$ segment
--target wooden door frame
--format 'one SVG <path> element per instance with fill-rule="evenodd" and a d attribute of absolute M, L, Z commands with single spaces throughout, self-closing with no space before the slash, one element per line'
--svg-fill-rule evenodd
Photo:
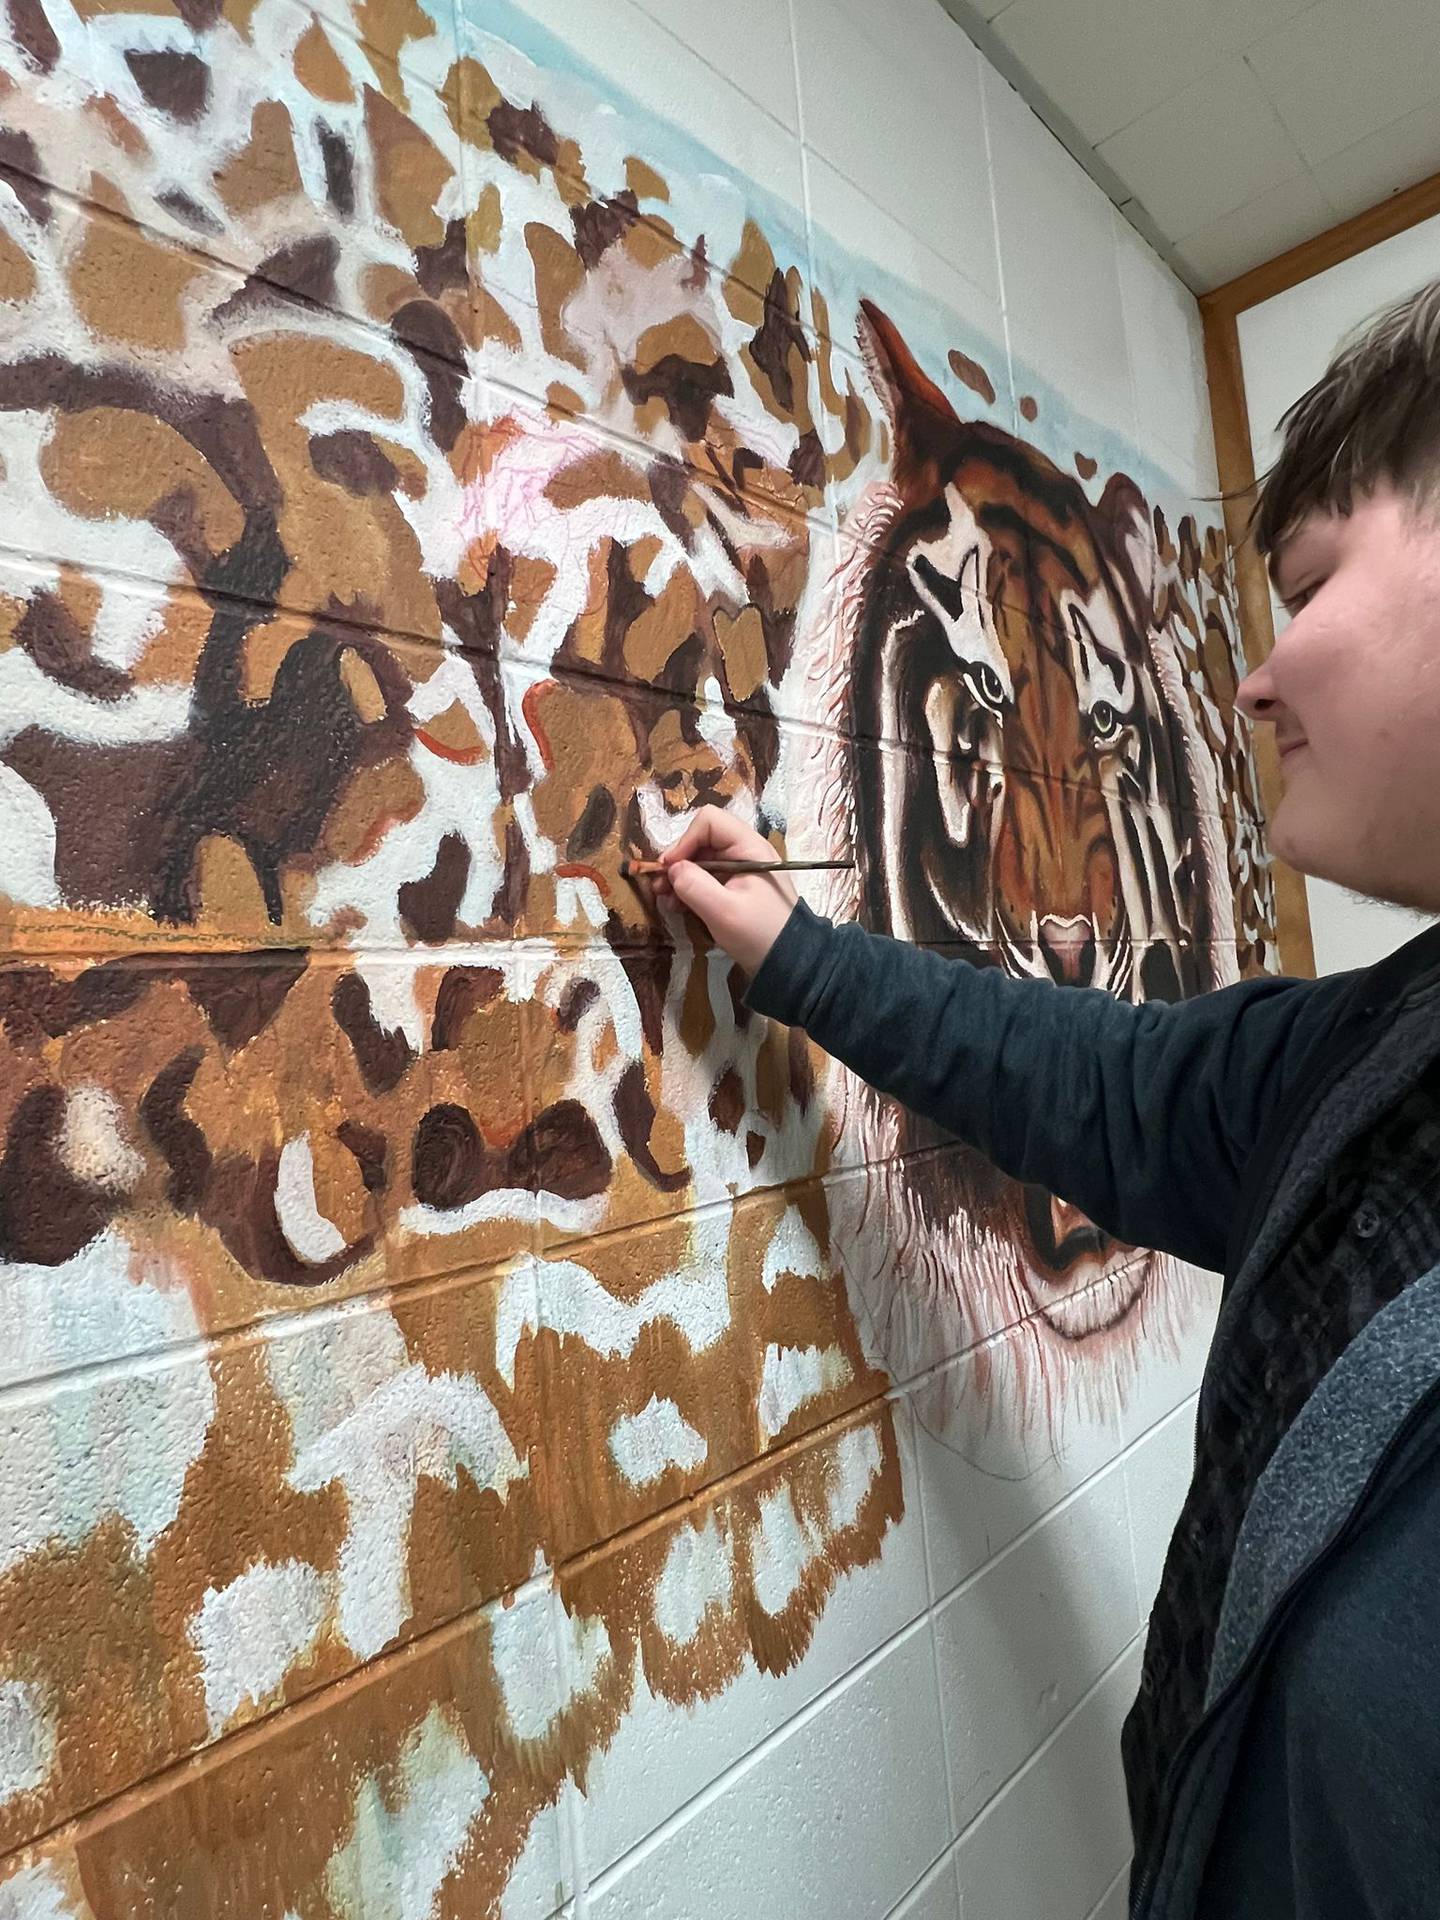
<path fill-rule="evenodd" d="M 1264 659 L 1275 641 L 1265 564 L 1246 534 L 1256 481 L 1237 320 L 1243 312 L 1440 213 L 1440 173 L 1436 174 L 1199 297 L 1218 472 L 1227 532 L 1234 557 L 1242 637 L 1247 660 L 1252 667 Z M 1303 877 L 1277 860 L 1274 869 L 1281 964 L 1287 972 L 1314 975 L 1314 957 Z M 1256 739 L 1264 805 L 1270 812 L 1279 797 L 1279 767 L 1268 729 Z"/>

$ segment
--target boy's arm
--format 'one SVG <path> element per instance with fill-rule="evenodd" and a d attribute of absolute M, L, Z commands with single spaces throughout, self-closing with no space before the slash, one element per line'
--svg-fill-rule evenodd
<path fill-rule="evenodd" d="M 764 1015 L 798 1026 L 867 1082 L 984 1152 L 1004 1173 L 1047 1187 L 1122 1241 L 1160 1248 L 1207 1267 L 1221 1268 L 1244 1163 L 1306 1056 L 1331 1022 L 1348 977 L 1309 982 L 1263 978 L 1177 1005 L 1122 1003 L 1097 990 L 1063 989 L 968 965 L 849 925 L 835 926 L 798 904 L 752 981 L 747 1003 Z"/>

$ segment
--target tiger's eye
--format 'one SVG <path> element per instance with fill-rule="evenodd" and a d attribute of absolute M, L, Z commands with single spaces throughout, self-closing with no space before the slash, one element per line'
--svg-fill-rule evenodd
<path fill-rule="evenodd" d="M 973 663 L 965 669 L 973 690 L 982 702 L 992 708 L 997 709 L 1004 705 L 1005 691 L 997 671 L 987 663 Z"/>
<path fill-rule="evenodd" d="M 1102 742 L 1112 738 L 1119 728 L 1119 717 L 1113 706 L 1104 701 L 1097 701 L 1091 709 L 1090 718 L 1095 738 Z"/>

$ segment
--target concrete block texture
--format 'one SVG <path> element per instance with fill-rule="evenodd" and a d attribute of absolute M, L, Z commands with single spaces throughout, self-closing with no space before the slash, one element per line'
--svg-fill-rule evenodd
<path fill-rule="evenodd" d="M 1013 1182 L 749 1008 L 730 961 L 619 871 L 672 843 L 700 804 L 733 807 L 791 857 L 854 862 L 801 883 L 815 908 L 977 964 L 1140 998 L 1198 993 L 1275 963 L 1255 768 L 1233 702 L 1240 664 L 1192 305 L 930 0 L 701 4 L 292 0 L 15 0 L 0 22 L 0 1765 L 0 1917 L 16 1920 L 470 1920 L 1089 1914 L 1114 1898 L 1126 1847 L 1115 1738 L 1184 1463 L 1214 1284 Z"/>

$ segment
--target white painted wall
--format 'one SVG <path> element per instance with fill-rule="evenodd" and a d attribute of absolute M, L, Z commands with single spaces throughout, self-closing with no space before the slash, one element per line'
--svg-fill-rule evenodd
<path fill-rule="evenodd" d="M 1154 1347 L 1125 1399 L 1108 1383 L 1092 1405 L 1062 1408 L 1054 1436 L 1014 1398 L 977 1391 L 975 1355 L 959 1357 L 921 1387 L 896 1383 L 906 1509 L 879 1562 L 842 1581 L 802 1662 L 781 1677 L 748 1669 L 718 1697 L 682 1713 L 645 1689 L 570 1808 L 585 1912 L 615 1920 L 1120 1920 L 1130 1845 L 1119 1756 L 1119 1729 L 1135 1693 L 1144 1626 L 1191 1465 L 1195 1399 L 1218 1292 L 1207 1281 L 1177 1349 Z M 872 290 L 870 267 L 910 287 L 942 326 L 986 340 L 985 364 L 1015 395 L 1040 394 L 1039 419 L 1013 423 L 1069 470 L 1078 447 L 1134 472 L 1177 516 L 1218 488 L 1197 303 L 932 0 L 781 0 L 718 7 L 691 0 L 531 0 L 526 9 L 647 111 L 674 120 L 678 101 L 698 135 L 798 209 L 823 278 L 838 283 L 853 259 L 858 292 Z M 964 1412 L 940 1431 L 932 1409 L 945 1395 Z M 1004 1373 L 1013 1332 L 993 1341 L 988 1361 Z"/>
<path fill-rule="evenodd" d="M 499 1908 L 505 1920 L 1118 1920 L 1130 1846 L 1117 1744 L 1167 1540 L 1189 1473 L 1194 1401 L 1217 1291 L 1200 1281 L 1172 1344 L 1156 1302 L 1136 1368 L 1110 1344 L 1046 1393 L 1036 1386 L 1034 1324 L 986 1328 L 986 1345 L 876 1386 L 875 1409 L 786 1444 L 786 1471 L 814 1466 L 829 1510 L 756 1489 L 755 1457 L 655 1519 L 679 1542 L 649 1645 L 663 1653 L 597 1752 L 533 1826 Z M 211 1723 L 270 1708 L 279 1680 L 308 1655 L 333 1590 L 336 1645 L 373 1659 L 363 1687 L 327 1678 L 327 1703 L 282 1710 L 221 1753 L 250 1753 L 305 1718 L 325 1763 L 359 1724 L 366 1761 L 351 1832 L 323 1871 L 337 1913 L 429 1920 L 468 1832 L 493 1849 L 516 1803 L 510 1765 L 535 1766 L 610 1647 L 583 1609 L 568 1612 L 542 1553 L 525 1580 L 462 1627 L 426 1620 L 422 1645 L 398 1644 L 422 1560 L 447 1606 L 465 1604 L 475 1549 L 410 1554 L 408 1527 L 434 1488 L 479 1489 L 478 1525 L 530 1477 L 488 1395 L 527 1328 L 587 1340 L 604 1359 L 649 1343 L 661 1315 L 584 1282 L 579 1264 L 471 1271 L 472 1251 L 417 1253 L 384 1299 L 288 1297 L 254 1357 L 249 1329 L 212 1353 L 161 1286 L 169 1257 L 134 1258 L 118 1232 L 65 1268 L 12 1265 L 0 1279 L 10 1337 L 0 1361 L 0 1428 L 10 1437 L 0 1491 L 0 1555 L 78 1544 L 109 1514 L 146 1551 L 175 1524 L 192 1468 L 206 1433 L 263 1373 L 291 1494 L 334 1504 L 334 1588 L 294 1561 L 265 1562 L 237 1576 L 224 1516 L 197 1538 L 226 1559 L 152 1718 L 185 1726 L 177 1691 L 198 1659 Z M 1132 472 L 1175 522 L 1215 481 L 1196 303 L 932 0 L 463 0 L 461 30 L 559 125 L 665 164 L 676 231 L 733 259 L 740 216 L 765 189 L 849 312 L 839 353 L 853 355 L 853 297 L 890 277 L 908 335 L 973 340 L 996 387 L 995 412 L 1073 472 L 1076 456 Z M 837 1578 L 801 1657 L 736 1657 L 718 1692 L 690 1707 L 663 1696 L 670 1658 L 707 1673 L 706 1620 L 722 1619 L 743 1546 L 759 1646 L 803 1576 L 818 1585 L 852 1497 L 868 1486 L 867 1443 L 883 1390 L 904 1503 L 869 1563 Z M 49 1763 L 40 1694 L 0 1666 L 0 1809 Z M 27 1863 L 0 1890 L 0 1913 L 71 1915 L 69 1867 Z M 400 1024 L 420 1017 L 413 958 L 369 945 L 366 987 Z M 653 1285 L 678 1323 L 727 1298 L 719 1253 Z M 327 1245 L 308 1145 L 288 1158 L 284 1228 L 321 1251 Z M 405 1698 L 434 1684 L 437 1708 L 381 1767 L 384 1687 Z M 562 1402 L 542 1407 L 556 1440 L 536 1456 L 535 1479 L 549 1479 L 594 1432 Z M 644 1558 L 650 1518 L 596 1544 L 555 1527 L 558 1552 Z M 456 1679 L 494 1673 L 495 1694 L 470 1690 L 487 1773 L 457 1736 Z M 426 1327 L 454 1357 L 495 1340 L 480 1376 L 428 1370 Z M 531 363 L 497 355 L 482 378 L 541 405 Z M 94 1101 L 84 1120 L 113 1163 L 130 1150 Z M 745 1413 L 716 1373 L 715 1432 L 741 1433 Z M 504 955 L 506 989 L 550 966 L 525 946 Z M 620 1422 L 658 1404 L 638 1361 Z M 236 1847 L 225 1870 L 269 1875 L 268 1854 Z M 175 1765 L 144 1793 L 187 1793 L 192 1770 Z M 710 160 L 676 160 L 675 127 L 708 145 Z M 522 518 L 539 492 L 528 471 L 514 482 Z M 315 11 L 350 19 L 349 0 L 322 0 Z M 194 1833 L 183 1812 L 169 1830 L 182 1848 Z M 211 1774 L 207 1806 L 231 1798 Z"/>
<path fill-rule="evenodd" d="M 1440 273 L 1440 219 L 1439 215 L 1385 241 L 1240 314 L 1238 328 L 1256 472 L 1264 472 L 1279 450 L 1278 424 L 1285 411 L 1319 379 L 1341 339 L 1383 307 L 1401 298 Z M 1426 921 L 1401 908 L 1361 898 L 1322 880 L 1306 879 L 1317 973 L 1326 973 L 1371 965 L 1413 937 Z M 1278 632 L 1287 619 L 1278 602 L 1271 602 Z"/>

